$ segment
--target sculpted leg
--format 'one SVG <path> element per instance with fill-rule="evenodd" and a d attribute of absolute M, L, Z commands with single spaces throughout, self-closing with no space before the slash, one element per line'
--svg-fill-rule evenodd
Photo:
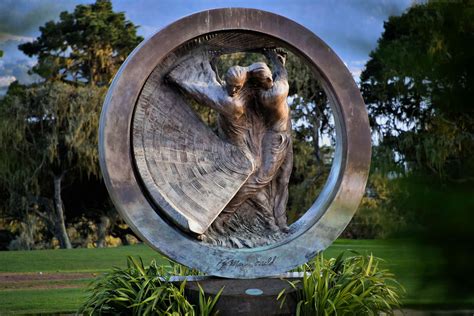
<path fill-rule="evenodd" d="M 275 190 L 274 194 L 275 200 L 273 213 L 277 224 L 283 231 L 288 231 L 286 211 L 286 207 L 288 199 L 288 186 L 292 170 L 293 164 L 293 152 L 291 144 L 290 145 L 287 152 L 286 158 L 283 163 L 276 177 L 275 182 Z"/>
<path fill-rule="evenodd" d="M 214 221 L 213 226 L 218 232 L 223 233 L 225 232 L 225 224 L 239 208 L 244 203 L 250 198 L 268 219 L 268 221 L 274 221 L 272 207 L 266 207 L 266 205 L 270 203 L 270 198 L 268 194 L 265 194 L 264 189 L 269 186 L 272 179 L 271 177 L 259 177 L 258 173 L 250 176 L 246 183 L 241 188 L 238 192 L 221 213 L 218 218 Z M 272 226 L 270 222 L 269 226 Z"/>
<path fill-rule="evenodd" d="M 212 224 L 214 228 L 220 233 L 225 233 L 225 223 L 228 222 L 231 217 L 244 202 L 251 197 L 255 196 L 258 191 L 263 187 L 255 183 L 253 175 L 251 176 L 238 192 Z"/>
<path fill-rule="evenodd" d="M 287 133 L 277 132 L 271 130 L 266 132 L 263 138 L 262 143 L 262 164 L 260 168 L 257 173 L 258 173 L 257 177 L 263 182 L 270 182 L 275 176 L 277 172 L 280 168 L 286 156 L 291 141 L 291 137 Z"/>
<path fill-rule="evenodd" d="M 267 188 L 258 192 L 251 200 L 257 209 L 261 212 L 264 217 L 265 222 L 268 228 L 272 231 L 278 231 L 279 227 L 276 224 L 275 219 L 273 215 L 273 204 L 270 197 L 271 195 L 271 186 L 268 186 Z"/>

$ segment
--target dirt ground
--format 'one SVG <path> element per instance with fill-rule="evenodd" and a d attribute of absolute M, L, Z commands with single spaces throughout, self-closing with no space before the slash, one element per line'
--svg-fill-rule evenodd
<path fill-rule="evenodd" d="M 15 289 L 40 289 L 63 288 L 77 288 L 84 287 L 84 283 L 73 282 L 76 281 L 84 281 L 91 280 L 98 275 L 95 273 L 45 273 L 40 272 L 36 273 L 0 273 L 0 290 Z"/>

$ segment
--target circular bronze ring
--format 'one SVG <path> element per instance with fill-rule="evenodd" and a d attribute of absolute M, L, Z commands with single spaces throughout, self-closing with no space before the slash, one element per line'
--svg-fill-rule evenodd
<path fill-rule="evenodd" d="M 251 278 L 269 276 L 288 271 L 309 260 L 326 248 L 340 235 L 354 214 L 363 195 L 368 174 L 371 154 L 370 133 L 366 109 L 358 88 L 346 66 L 325 43 L 306 28 L 282 16 L 254 9 L 227 8 L 200 12 L 178 20 L 140 44 L 121 67 L 110 88 L 101 114 L 99 147 L 101 168 L 111 197 L 122 216 L 135 232 L 152 247 L 173 260 L 211 275 L 236 278 Z M 310 64 L 321 82 L 331 101 L 336 124 L 336 144 L 335 157 L 329 178 L 322 192 L 311 208 L 291 227 L 297 232 L 275 245 L 246 249 L 230 249 L 205 244 L 185 234 L 167 223 L 152 206 L 143 193 L 135 171 L 131 150 L 131 125 L 133 112 L 140 92 L 150 74 L 165 56 L 182 44 L 194 38 L 213 32 L 230 30 L 249 31 L 278 39 Z"/>

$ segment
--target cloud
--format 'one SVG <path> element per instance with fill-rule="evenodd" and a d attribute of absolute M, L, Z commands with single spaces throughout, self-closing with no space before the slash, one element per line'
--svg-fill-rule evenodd
<path fill-rule="evenodd" d="M 1 77 L 15 77 L 15 79 L 24 84 L 28 84 L 39 81 L 39 77 L 36 75 L 30 75 L 28 72 L 31 68 L 33 64 L 32 60 L 24 58 L 26 59 L 19 60 L 12 62 L 2 61 L 0 64 L 0 73 Z"/>
<path fill-rule="evenodd" d="M 362 70 L 362 68 L 353 67 L 349 67 L 349 71 L 350 71 L 353 77 L 357 84 L 358 83 L 360 82 L 360 77 Z"/>
<path fill-rule="evenodd" d="M 38 32 L 39 26 L 43 25 L 48 21 L 58 19 L 60 11 L 72 11 L 77 3 L 85 1 L 68 1 L 46 0 L 2 0 L 0 3 L 0 33 L 3 33 L 20 36 L 35 36 Z"/>
<path fill-rule="evenodd" d="M 4 33 L 0 33 L 0 42 L 3 42 L 11 40 L 11 41 L 24 42 L 30 42 L 34 40 L 34 37 L 24 36 L 20 36 L 12 34 Z"/>
<path fill-rule="evenodd" d="M 12 34 L 8 34 L 10 38 L 3 41 L 0 41 L 0 48 L 4 53 L 4 54 L 1 60 L 12 62 L 20 59 L 24 59 L 26 57 L 22 52 L 18 50 L 18 45 L 25 42 L 27 38 L 21 37 L 15 38 L 14 36 L 10 36 Z M 4 35 L 5 33 L 1 34 Z"/>
<path fill-rule="evenodd" d="M 157 32 L 160 28 L 156 26 L 144 25 L 143 25 L 138 28 L 137 33 L 141 35 L 145 38 L 147 38 L 151 36 Z"/>
<path fill-rule="evenodd" d="M 6 76 L 0 76 L 0 89 L 6 87 L 7 87 L 13 82 L 17 79 L 16 78 L 15 76 L 8 75 Z"/>
<path fill-rule="evenodd" d="M 17 60 L 12 62 L 6 60 L 0 59 L 0 96 L 5 94 L 9 86 L 12 82 L 16 80 L 23 84 L 29 84 L 40 81 L 40 77 L 36 74 L 30 75 L 29 71 L 33 65 L 34 67 L 35 61 L 28 58 Z"/>
<path fill-rule="evenodd" d="M 30 36 L 23 36 L 5 33 L 1 33 L 0 31 L 0 43 L 3 42 L 11 41 L 23 43 L 26 42 L 30 42 L 34 41 L 35 38 Z"/>
<path fill-rule="evenodd" d="M 383 24 L 390 16 L 402 14 L 411 4 L 413 0 L 400 0 L 396 1 L 380 0 L 365 0 L 363 1 L 344 1 L 334 2 L 332 8 L 335 12 L 331 19 L 326 19 L 326 22 L 322 26 L 325 33 L 329 35 L 331 44 L 335 46 L 335 49 L 341 52 L 350 52 L 351 57 L 362 58 L 368 55 L 370 51 L 376 47 L 377 41 L 383 31 Z"/>
<path fill-rule="evenodd" d="M 404 0 L 400 1 L 384 0 L 366 0 L 362 1 L 353 1 L 352 3 L 354 6 L 354 10 L 359 11 L 361 15 L 365 15 L 373 18 L 376 20 L 385 19 L 389 16 L 394 16 L 402 14 L 408 7 L 414 4 L 414 0 Z"/>
<path fill-rule="evenodd" d="M 367 60 L 352 60 L 348 62 L 349 63 L 344 62 L 345 65 L 348 69 L 352 75 L 356 83 L 359 84 L 360 82 L 360 76 L 362 72 L 365 67 Z"/>

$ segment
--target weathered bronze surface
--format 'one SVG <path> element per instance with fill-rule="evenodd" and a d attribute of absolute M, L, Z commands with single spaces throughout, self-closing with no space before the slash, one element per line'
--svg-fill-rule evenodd
<path fill-rule="evenodd" d="M 100 159 L 105 181 L 116 206 L 132 229 L 153 247 L 172 259 L 212 275 L 239 278 L 254 278 L 282 273 L 302 264 L 327 247 L 342 232 L 355 211 L 364 191 L 370 159 L 370 136 L 366 111 L 358 89 L 346 67 L 327 45 L 305 28 L 281 16 L 253 9 L 217 9 L 198 13 L 177 21 L 144 42 L 135 50 L 120 69 L 109 91 L 101 117 L 100 138 Z M 284 59 L 274 47 L 281 47 L 294 53 L 311 66 L 330 99 L 336 124 L 336 144 L 334 161 L 328 181 L 314 204 L 298 221 L 287 228 L 284 207 L 286 200 L 285 186 L 291 167 L 291 140 L 288 136 L 290 128 L 287 113 L 265 110 L 265 95 L 269 96 L 268 106 L 273 109 L 286 107 Z M 269 65 L 273 67 L 272 82 L 265 85 L 265 65 L 250 65 L 246 71 L 250 79 L 258 68 L 259 80 L 252 80 L 252 91 L 244 95 L 246 80 L 242 86 L 219 82 L 210 62 L 209 52 L 225 53 L 250 50 L 267 54 Z M 252 122 L 247 130 L 258 135 L 243 138 L 248 144 L 231 131 L 237 121 L 229 113 L 219 112 L 222 130 L 218 136 L 208 129 L 189 108 L 187 99 L 215 108 L 221 106 L 220 97 L 233 98 L 235 94 L 246 108 L 255 110 L 244 119 Z M 245 234 L 246 224 L 237 239 L 226 233 L 240 225 L 239 216 L 246 204 L 253 204 L 265 219 L 261 225 L 265 230 Z M 259 197 L 269 183 L 274 183 L 280 192 L 273 208 L 265 205 L 268 201 Z M 203 84 L 201 91 L 195 88 L 196 83 Z M 282 97 L 277 103 L 274 96 Z M 203 241 L 195 237 L 202 234 Z M 277 86 L 280 92 L 272 91 Z"/>
<path fill-rule="evenodd" d="M 286 204 L 288 196 L 288 184 L 292 166 L 291 124 L 287 100 L 288 92 L 287 72 L 284 65 L 286 53 L 272 49 L 262 49 L 261 53 L 267 56 L 274 70 L 273 74 L 265 63 L 259 62 L 246 67 L 235 65 L 228 70 L 223 83 L 212 64 L 222 52 L 235 52 L 256 48 L 249 45 L 256 36 L 232 31 L 232 50 L 219 45 L 229 44 L 229 33 L 221 33 L 196 39 L 178 49 L 155 69 L 145 84 L 138 100 L 133 121 L 133 152 L 138 171 L 146 189 L 155 201 L 163 197 L 171 207 L 163 209 L 163 214 L 184 231 L 196 234 L 203 241 L 230 247 L 250 247 L 267 244 L 281 238 L 288 229 L 286 222 Z M 189 99 L 218 112 L 218 136 L 202 122 L 193 111 L 188 103 Z"/>
<path fill-rule="evenodd" d="M 238 32 L 231 32 L 202 37 L 185 44 L 156 68 L 145 84 L 138 101 L 133 120 L 133 152 L 138 171 L 146 189 L 155 201 L 163 197 L 171 207 L 163 209 L 164 215 L 184 231 L 196 234 L 202 241 L 225 246 L 242 248 L 268 244 L 282 238 L 288 230 L 286 219 L 286 204 L 288 197 L 288 184 L 292 167 L 291 122 L 287 101 L 288 85 L 284 51 L 261 47 L 266 41 L 261 41 L 258 46 L 271 63 L 274 74 L 264 62 L 258 62 L 245 67 L 235 65 L 228 69 L 224 83 L 218 76 L 212 64 L 224 52 L 237 52 L 247 49 L 255 50 L 251 40 L 258 43 L 254 35 Z M 218 112 L 218 136 L 196 116 L 189 104 L 189 99 Z M 232 49 L 224 48 L 232 41 Z"/>

